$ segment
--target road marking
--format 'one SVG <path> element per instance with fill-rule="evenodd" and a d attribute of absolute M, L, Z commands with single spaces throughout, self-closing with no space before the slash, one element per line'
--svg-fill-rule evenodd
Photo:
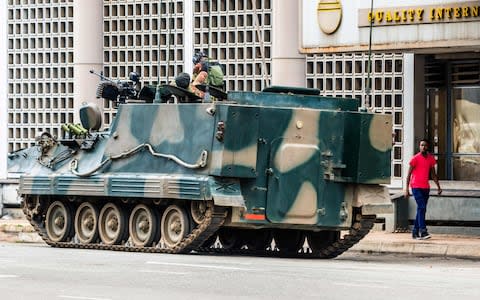
<path fill-rule="evenodd" d="M 60 295 L 57 297 L 62 298 L 69 299 L 73 299 L 90 300 L 112 300 L 109 298 L 102 298 L 90 297 L 76 296 Z"/>
<path fill-rule="evenodd" d="M 1 275 L 0 273 L 0 278 L 16 278 L 20 276 L 17 275 L 2 274 Z"/>
<path fill-rule="evenodd" d="M 241 268 L 237 267 L 219 266 L 208 265 L 192 264 L 175 263 L 165 262 L 147 261 L 146 264 L 165 265 L 176 266 L 204 268 L 212 269 L 231 270 L 251 271 L 254 271 L 254 269 Z"/>
<path fill-rule="evenodd" d="M 190 272 L 178 272 L 172 271 L 154 270 L 142 270 L 139 272 L 144 273 L 156 273 L 160 274 L 177 275 L 187 275 L 192 273 Z"/>
<path fill-rule="evenodd" d="M 380 288 L 387 289 L 391 287 L 387 286 L 367 284 L 363 284 L 359 282 L 360 283 L 341 283 L 335 282 L 332 284 L 340 286 L 354 287 L 371 288 L 376 289 Z"/>

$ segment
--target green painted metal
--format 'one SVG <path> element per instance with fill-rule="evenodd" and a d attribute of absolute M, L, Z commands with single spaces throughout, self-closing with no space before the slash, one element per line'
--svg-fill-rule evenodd
<path fill-rule="evenodd" d="M 271 86 L 262 90 L 262 92 L 267 93 L 283 93 L 290 94 L 309 95 L 320 95 L 320 90 L 315 88 L 302 88 L 298 87 L 278 86 Z"/>
<path fill-rule="evenodd" d="M 226 100 L 213 103 L 165 103 L 121 104 L 110 130 L 101 132 L 90 130 L 88 134 L 56 141 L 47 139 L 44 146 L 25 149 L 9 155 L 9 171 L 21 173 L 19 193 L 23 195 L 95 196 L 103 199 L 140 198 L 150 201 L 157 199 L 212 200 L 218 205 L 240 208 L 237 222 L 243 223 L 347 228 L 351 223 L 352 207 L 362 205 L 354 194 L 363 185 L 378 185 L 390 182 L 391 135 L 392 129 L 391 116 L 358 111 L 358 102 L 352 99 L 333 98 L 310 95 L 261 92 L 229 92 Z M 97 116 L 93 110 L 82 110 L 88 124 L 97 124 Z M 248 220 L 247 214 L 264 215 L 264 219 Z"/>
<path fill-rule="evenodd" d="M 228 99 L 237 102 L 238 104 L 245 105 L 271 106 L 276 107 L 295 107 L 304 108 L 325 109 L 351 111 L 358 111 L 359 105 L 358 100 L 350 98 L 341 98 L 317 96 L 297 94 L 274 93 L 266 92 L 246 92 L 234 91 L 228 93 Z"/>

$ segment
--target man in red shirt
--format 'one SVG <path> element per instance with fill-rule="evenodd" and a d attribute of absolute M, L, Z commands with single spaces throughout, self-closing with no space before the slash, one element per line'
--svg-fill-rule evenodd
<path fill-rule="evenodd" d="M 431 237 L 427 230 L 425 221 L 426 209 L 430 191 L 429 176 L 431 173 L 432 178 L 437 186 L 439 196 L 442 192 L 435 169 L 436 159 L 428 151 L 429 142 L 425 139 L 424 139 L 420 141 L 419 148 L 420 152 L 413 156 L 409 164 L 409 169 L 406 181 L 405 199 L 408 199 L 409 195 L 409 187 L 411 187 L 413 195 L 417 204 L 416 218 L 412 232 L 412 237 L 415 239 L 428 239 Z"/>

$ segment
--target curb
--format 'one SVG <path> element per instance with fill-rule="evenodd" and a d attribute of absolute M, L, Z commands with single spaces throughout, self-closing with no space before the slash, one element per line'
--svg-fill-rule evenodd
<path fill-rule="evenodd" d="M 34 229 L 27 221 L 23 220 L 0 220 L 0 242 L 27 243 L 43 243 L 42 238 L 36 233 Z"/>
<path fill-rule="evenodd" d="M 364 253 L 373 253 L 380 254 L 384 253 L 395 254 L 404 254 L 420 256 L 430 256 L 475 259 L 480 259 L 480 238 L 476 237 L 471 237 L 444 235 L 435 235 L 435 238 L 430 240 L 414 240 L 410 238 L 410 233 L 404 234 L 377 232 L 369 233 L 366 238 L 349 250 Z"/>
<path fill-rule="evenodd" d="M 480 259 L 480 237 L 470 236 L 434 235 L 434 238 L 427 240 L 412 240 L 409 233 L 390 233 L 383 231 L 373 231 L 357 244 L 352 247 L 349 251 L 372 254 L 403 254 L 421 256 L 430 256 L 473 259 Z M 21 219 L 12 219 L 10 220 L 0 220 L 0 242 L 15 243 L 45 243 L 35 231 L 28 221 Z"/>

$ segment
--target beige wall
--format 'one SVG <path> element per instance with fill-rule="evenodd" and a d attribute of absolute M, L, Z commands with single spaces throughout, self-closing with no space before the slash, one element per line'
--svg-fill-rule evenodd
<path fill-rule="evenodd" d="M 400 50 L 413 51 L 428 51 L 432 48 L 440 48 L 444 51 L 455 52 L 457 47 L 462 47 L 472 50 L 478 49 L 480 44 L 479 17 L 469 17 L 465 18 L 451 19 L 454 23 L 439 21 L 435 23 L 399 23 L 393 26 L 374 26 L 373 33 L 372 49 L 384 51 Z M 338 30 L 331 34 L 327 34 L 321 31 L 318 25 L 317 7 L 319 1 L 301 0 L 302 27 L 298 30 L 302 38 L 302 51 L 310 53 L 335 52 L 367 51 L 369 40 L 369 27 L 359 27 L 359 10 L 370 10 L 371 0 L 340 0 L 342 7 L 342 17 Z M 478 1 L 460 0 L 425 0 L 421 1 L 415 0 L 392 1 L 388 0 L 374 0 L 373 9 L 383 11 L 400 11 L 412 8 L 424 8 L 425 20 L 429 16 L 428 5 L 439 8 L 465 7 L 478 5 Z"/>

